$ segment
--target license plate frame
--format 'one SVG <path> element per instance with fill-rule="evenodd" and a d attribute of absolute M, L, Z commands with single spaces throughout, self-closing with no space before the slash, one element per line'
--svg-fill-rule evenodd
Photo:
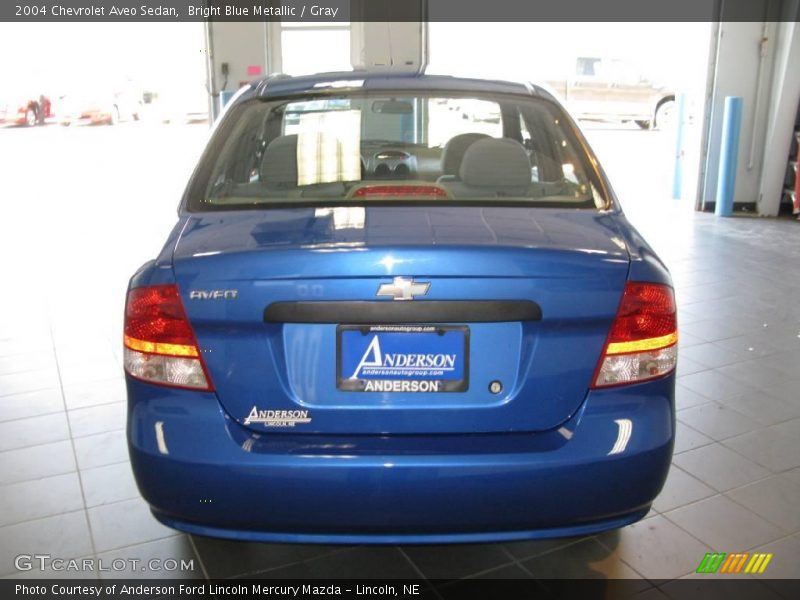
<path fill-rule="evenodd" d="M 361 325 L 339 324 L 336 330 L 336 386 L 338 391 L 357 392 L 412 393 L 435 393 L 464 392 L 469 389 L 470 343 L 470 328 L 465 325 L 413 324 L 381 325 Z M 456 345 L 460 346 L 459 354 L 461 361 L 461 377 L 449 379 L 436 375 L 415 377 L 383 376 L 373 375 L 363 378 L 343 377 L 343 339 L 350 331 L 359 331 L 365 338 L 371 333 L 390 335 L 412 336 L 421 334 L 429 336 L 437 335 L 442 337 L 452 333 L 460 333 L 463 344 L 458 344 L 458 339 L 451 339 L 447 341 L 450 346 Z M 390 369 L 389 367 L 369 365 L 377 369 Z M 439 372 L 438 368 L 430 366 L 430 371 Z M 402 370 L 410 367 L 394 368 L 390 370 Z M 401 382 L 409 382 L 407 385 Z"/>

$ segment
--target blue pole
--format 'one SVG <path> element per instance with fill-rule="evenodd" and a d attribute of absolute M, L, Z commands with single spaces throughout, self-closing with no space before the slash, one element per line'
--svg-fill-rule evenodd
<path fill-rule="evenodd" d="M 743 98 L 730 96 L 725 98 L 722 135 L 718 179 L 715 212 L 716 216 L 731 216 L 733 212 L 740 134 L 741 127 Z"/>
<path fill-rule="evenodd" d="M 682 197 L 683 168 L 684 152 L 686 98 L 685 94 L 679 94 L 677 102 L 677 121 L 676 144 L 676 153 L 674 173 L 672 198 L 678 200 Z"/>

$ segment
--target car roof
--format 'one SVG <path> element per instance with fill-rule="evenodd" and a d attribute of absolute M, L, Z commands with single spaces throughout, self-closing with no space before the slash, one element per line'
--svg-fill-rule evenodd
<path fill-rule="evenodd" d="M 293 77 L 285 75 L 272 76 L 255 84 L 256 95 L 267 98 L 329 91 L 362 89 L 367 90 L 407 90 L 454 91 L 534 95 L 552 99 L 551 94 L 544 88 L 531 83 L 435 75 L 416 72 L 344 71 Z"/>

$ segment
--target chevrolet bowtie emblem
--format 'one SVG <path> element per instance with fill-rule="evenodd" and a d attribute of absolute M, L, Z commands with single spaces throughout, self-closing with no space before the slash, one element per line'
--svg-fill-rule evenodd
<path fill-rule="evenodd" d="M 380 285 L 377 292 L 376 296 L 387 296 L 397 300 L 413 300 L 415 296 L 423 296 L 427 294 L 431 284 L 428 282 L 415 282 L 413 278 L 401 277 L 395 277 L 392 283 L 384 283 Z"/>

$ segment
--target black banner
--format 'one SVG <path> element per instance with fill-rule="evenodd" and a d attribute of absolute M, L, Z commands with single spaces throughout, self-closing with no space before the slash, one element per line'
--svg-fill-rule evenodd
<path fill-rule="evenodd" d="M 0 580 L 0 595 L 3 599 L 22 598 L 41 600 L 143 600 L 153 598 L 178 598 L 196 600 L 215 598 L 290 600 L 306 600 L 322 598 L 359 599 L 434 599 L 479 598 L 489 600 L 527 600 L 542 598 L 613 598 L 650 597 L 682 599 L 687 598 L 752 600 L 768 598 L 800 598 L 800 580 L 756 579 L 752 578 L 732 579 L 710 574 L 700 578 L 666 581 L 629 579 L 623 580 L 588 579 L 584 580 L 541 579 L 473 579 L 453 581 L 431 580 L 321 580 L 241 579 L 210 581 L 172 580 L 87 580 L 68 579 L 58 580 L 12 579 Z"/>
<path fill-rule="evenodd" d="M 39 0 L 4 0 L 0 5 L 0 22 L 126 22 L 239 21 L 280 21 L 310 24 L 379 21 L 478 22 L 633 22 L 656 21 L 674 22 L 745 21 L 800 21 L 798 4 L 789 0 L 470 0 Z"/>

